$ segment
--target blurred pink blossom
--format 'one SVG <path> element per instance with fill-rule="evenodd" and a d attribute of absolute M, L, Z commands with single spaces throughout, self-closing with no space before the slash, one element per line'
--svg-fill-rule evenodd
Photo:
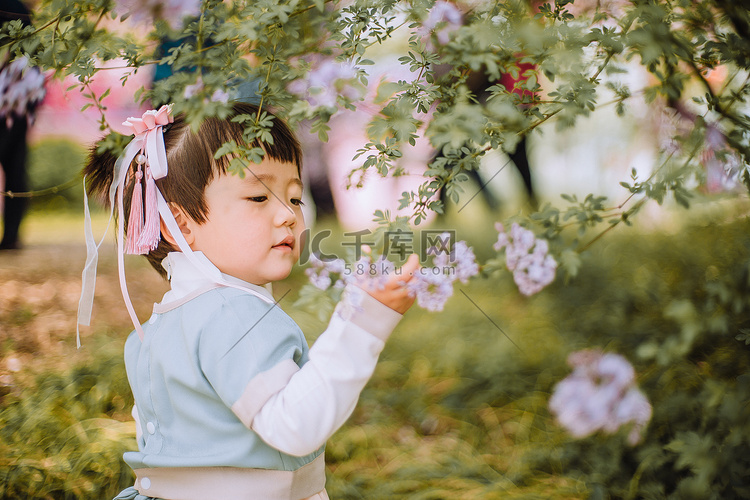
<path fill-rule="evenodd" d="M 115 0 L 115 11 L 121 16 L 128 15 L 136 23 L 152 23 L 155 18 L 161 19 L 167 22 L 172 29 L 180 29 L 183 25 L 184 18 L 199 16 L 201 9 L 201 0 Z"/>
<path fill-rule="evenodd" d="M 573 369 L 572 373 L 557 384 L 549 403 L 550 410 L 555 415 L 557 422 L 576 438 L 583 438 L 600 431 L 611 434 L 626 425 L 632 426 L 627 439 L 630 445 L 635 445 L 640 441 L 642 432 L 652 415 L 652 408 L 645 396 L 635 385 L 635 373 L 632 366 L 623 356 L 592 349 L 588 349 L 572 353 L 568 358 L 568 363 Z"/>
<path fill-rule="evenodd" d="M 443 45 L 447 44 L 450 38 L 450 34 L 457 30 L 462 26 L 463 20 L 463 14 L 453 2 L 438 0 L 434 5 L 420 27 L 418 33 L 424 37 L 428 37 L 433 32 L 439 44 Z"/>
<path fill-rule="evenodd" d="M 533 232 L 514 223 L 508 235 L 505 231 L 504 226 L 498 222 L 494 226 L 498 232 L 498 240 L 492 247 L 497 251 L 505 249 L 506 266 L 513 274 L 514 280 L 521 293 L 527 296 L 535 294 L 554 281 L 558 263 L 549 253 L 548 241 L 536 238 Z"/>

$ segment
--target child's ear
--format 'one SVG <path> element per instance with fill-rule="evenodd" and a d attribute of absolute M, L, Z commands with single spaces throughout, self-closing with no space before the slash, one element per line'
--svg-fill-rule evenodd
<path fill-rule="evenodd" d="M 194 242 L 194 235 L 190 227 L 191 220 L 184 212 L 181 208 L 170 202 L 170 209 L 181 232 L 188 244 L 192 246 Z M 162 234 L 166 241 L 170 243 L 175 249 L 179 248 L 176 241 L 173 237 L 163 220 L 160 218 L 160 229 Z"/>

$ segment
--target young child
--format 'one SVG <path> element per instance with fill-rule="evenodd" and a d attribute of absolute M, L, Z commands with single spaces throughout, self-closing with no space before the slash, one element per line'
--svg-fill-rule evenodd
<path fill-rule="evenodd" d="M 89 192 L 119 208 L 118 245 L 121 266 L 124 242 L 127 252 L 144 254 L 155 269 L 170 280 L 171 287 L 145 324 L 137 324 L 124 346 L 127 376 L 134 395 L 138 450 L 123 455 L 136 474 L 135 486 L 124 490 L 116 499 L 219 500 L 251 499 L 270 500 L 328 499 L 325 489 L 324 443 L 351 415 L 361 391 L 372 374 L 385 341 L 413 300 L 404 286 L 418 266 L 416 255 L 409 257 L 402 274 L 383 285 L 348 285 L 328 327 L 309 350 L 300 328 L 278 306 L 266 285 L 287 277 L 300 254 L 304 224 L 301 208 L 301 150 L 293 133 L 276 117 L 262 164 L 249 163 L 244 176 L 226 173 L 230 158 L 213 159 L 215 151 L 228 140 L 243 143 L 243 126 L 228 119 L 208 118 L 195 133 L 180 115 L 173 120 L 169 106 L 128 121 L 136 136 L 120 158 L 93 153 L 84 171 Z M 236 104 L 234 114 L 256 114 L 258 109 L 246 104 Z M 121 267 L 124 297 L 132 313 Z"/>

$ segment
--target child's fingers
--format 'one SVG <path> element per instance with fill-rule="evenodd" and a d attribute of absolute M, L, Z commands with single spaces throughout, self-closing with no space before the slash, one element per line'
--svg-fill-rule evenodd
<path fill-rule="evenodd" d="M 409 281 L 420 266 L 419 259 L 417 254 L 411 254 L 407 260 L 403 267 L 402 277 L 403 277 L 402 281 Z"/>
<path fill-rule="evenodd" d="M 401 273 L 390 280 L 390 284 L 396 287 L 400 287 L 411 280 L 420 266 L 417 254 L 411 254 L 404 265 L 402 266 Z"/>

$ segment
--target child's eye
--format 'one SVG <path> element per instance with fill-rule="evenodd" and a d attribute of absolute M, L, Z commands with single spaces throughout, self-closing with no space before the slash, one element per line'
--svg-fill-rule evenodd
<path fill-rule="evenodd" d="M 266 201 L 268 199 L 267 196 L 263 195 L 262 196 L 248 197 L 247 200 L 250 201 L 259 203 L 262 202 Z"/>
<path fill-rule="evenodd" d="M 290 200 L 291 203 L 296 206 L 303 206 L 304 204 L 304 203 L 301 199 L 295 198 L 294 198 Z"/>

